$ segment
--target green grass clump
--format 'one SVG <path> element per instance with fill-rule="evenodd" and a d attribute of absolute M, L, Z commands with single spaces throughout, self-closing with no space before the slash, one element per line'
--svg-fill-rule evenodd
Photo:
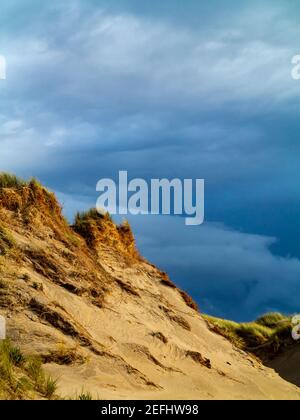
<path fill-rule="evenodd" d="M 19 188 L 24 186 L 27 184 L 26 181 L 12 174 L 7 173 L 3 172 L 0 172 L 0 188 Z"/>
<path fill-rule="evenodd" d="M 214 331 L 222 335 L 228 339 L 236 346 L 246 351 L 250 351 L 263 358 L 270 358 L 284 348 L 292 344 L 291 331 L 292 327 L 291 318 L 279 313 L 270 313 L 264 315 L 256 320 L 255 322 L 245 323 L 239 323 L 221 319 L 206 315 L 203 316 L 207 320 Z"/>
<path fill-rule="evenodd" d="M 244 345 L 242 338 L 238 336 L 237 331 L 239 327 L 239 324 L 233 321 L 222 319 L 207 315 L 203 314 L 203 318 L 208 321 L 215 331 L 221 334 L 227 338 L 235 345 L 241 349 Z"/>
<path fill-rule="evenodd" d="M 55 393 L 57 389 L 57 382 L 44 372 L 41 362 L 36 357 L 25 357 L 19 348 L 12 346 L 8 340 L 0 341 L 0 399 L 9 399 L 13 400 L 32 399 L 40 398 L 51 399 L 55 398 Z"/>
<path fill-rule="evenodd" d="M 15 242 L 13 238 L 7 231 L 4 227 L 0 225 L 0 255 L 7 255 L 9 251 L 10 250 L 15 246 Z"/>
<path fill-rule="evenodd" d="M 280 313 L 269 313 L 262 316 L 256 320 L 256 323 L 263 326 L 271 328 L 276 328 L 281 324 L 282 324 L 286 323 L 287 319 L 287 317 Z"/>
<path fill-rule="evenodd" d="M 52 399 L 57 389 L 57 385 L 58 381 L 50 376 L 49 375 L 45 377 L 45 379 L 43 389 L 44 396 L 48 399 Z"/>
<path fill-rule="evenodd" d="M 260 325 L 255 322 L 251 323 L 240 324 L 236 332 L 241 339 L 245 342 L 247 348 L 254 348 L 262 345 L 266 343 L 271 339 L 273 332 L 270 328 Z"/>
<path fill-rule="evenodd" d="M 33 358 L 29 358 L 28 362 L 26 366 L 26 370 L 29 376 L 33 380 L 35 387 L 35 389 L 47 399 L 52 399 L 56 391 L 57 387 L 57 381 L 53 379 L 48 375 L 44 371 L 42 367 L 42 363 L 40 359 L 35 357 Z"/>
<path fill-rule="evenodd" d="M 26 360 L 20 349 L 17 347 L 10 346 L 10 345 L 6 343 L 6 344 L 8 351 L 10 360 L 12 364 L 19 367 L 24 365 L 24 364 Z"/>
<path fill-rule="evenodd" d="M 76 214 L 74 223 L 73 227 L 74 231 L 85 239 L 89 245 L 92 245 L 97 237 L 98 236 L 94 234 L 98 231 L 104 231 L 106 227 L 112 225 L 113 222 L 111 216 L 107 213 L 102 215 L 94 208 L 84 212 L 79 212 Z"/>
<path fill-rule="evenodd" d="M 93 398 L 91 394 L 92 393 L 87 392 L 83 392 L 79 395 L 78 395 L 76 399 L 78 400 L 85 401 L 89 400 L 93 400 Z"/>
<path fill-rule="evenodd" d="M 75 216 L 75 226 L 80 226 L 82 223 L 93 220 L 97 221 L 100 220 L 107 220 L 112 221 L 112 219 L 109 213 L 101 214 L 98 212 L 96 208 L 95 208 L 90 209 L 90 210 L 82 212 L 77 212 Z"/>

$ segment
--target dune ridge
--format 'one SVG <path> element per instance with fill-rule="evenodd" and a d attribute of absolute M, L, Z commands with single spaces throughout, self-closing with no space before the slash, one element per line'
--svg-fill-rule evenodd
<path fill-rule="evenodd" d="M 272 369 L 265 366 L 256 358 L 211 329 L 191 297 L 176 287 L 166 274 L 140 256 L 135 244 L 133 233 L 128 223 L 117 226 L 108 215 L 100 216 L 94 211 L 78 214 L 72 227 L 68 224 L 54 195 L 34 180 L 26 182 L 7 180 L 0 185 L 0 314 L 6 318 L 8 338 L 26 354 L 39 356 L 47 373 L 58 380 L 57 392 L 61 397 L 70 398 L 83 391 L 102 399 L 300 399 L 300 389 L 285 381 Z"/>

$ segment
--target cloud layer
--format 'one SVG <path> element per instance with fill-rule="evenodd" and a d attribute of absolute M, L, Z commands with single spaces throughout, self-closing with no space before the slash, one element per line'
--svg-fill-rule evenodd
<path fill-rule="evenodd" d="M 249 234 L 232 230 L 221 224 L 208 223 L 204 226 L 197 228 L 186 228 L 181 218 L 169 217 L 159 217 L 151 216 L 132 221 L 138 234 L 138 242 L 141 249 L 146 251 L 150 258 L 158 263 L 163 269 L 167 269 L 181 286 L 191 291 L 200 304 L 202 310 L 218 315 L 240 320 L 247 320 L 262 313 L 262 307 L 266 311 L 274 311 L 280 308 L 288 313 L 293 313 L 298 306 L 299 296 L 300 260 L 293 258 L 283 258 L 272 254 L 270 247 L 276 240 L 275 238 Z"/>

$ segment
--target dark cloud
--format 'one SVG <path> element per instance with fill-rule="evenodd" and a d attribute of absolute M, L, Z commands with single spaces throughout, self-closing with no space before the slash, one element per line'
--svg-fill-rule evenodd
<path fill-rule="evenodd" d="M 300 260 L 293 258 L 285 258 L 274 256 L 270 250 L 271 245 L 276 242 L 275 238 L 244 233 L 232 230 L 220 224 L 209 223 L 197 228 L 185 227 L 183 218 L 146 216 L 133 220 L 140 248 L 145 251 L 149 258 L 156 261 L 163 269 L 167 269 L 181 286 L 193 293 L 197 298 L 203 310 L 223 316 L 227 316 L 246 321 L 268 310 L 284 310 L 290 313 L 297 311 L 300 297 L 299 279 L 300 275 Z"/>

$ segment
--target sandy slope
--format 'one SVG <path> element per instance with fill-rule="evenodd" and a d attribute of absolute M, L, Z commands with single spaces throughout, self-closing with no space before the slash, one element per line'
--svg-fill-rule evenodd
<path fill-rule="evenodd" d="M 76 238 L 81 243 L 73 246 L 59 234 L 60 230 L 41 217 L 35 220 L 30 229 L 11 210 L 1 209 L 0 217 L 16 241 L 17 251 L 2 266 L 2 277 L 9 286 L 0 292 L 0 313 L 8 318 L 8 336 L 27 353 L 37 353 L 44 359 L 46 370 L 59 379 L 59 392 L 62 396 L 73 397 L 82 390 L 89 391 L 96 397 L 105 399 L 300 399 L 300 389 L 284 380 L 273 370 L 265 367 L 247 354 L 235 348 L 224 338 L 210 331 L 200 314 L 188 306 L 176 288 L 163 284 L 164 276 L 158 269 L 139 259 L 128 262 L 118 247 L 105 244 L 103 240 L 99 240 L 93 250 L 89 250 L 82 239 Z M 66 229 L 64 233 L 68 239 L 71 233 Z M 59 229 L 65 229 L 61 223 Z"/>
<path fill-rule="evenodd" d="M 117 264 L 118 257 L 105 248 L 102 253 L 106 260 L 102 266 L 119 279 L 134 286 L 139 296 L 132 295 L 117 288 L 108 296 L 104 307 L 100 309 L 79 297 L 65 290 L 33 272 L 29 276 L 44 285 L 42 293 L 35 293 L 35 298 L 49 308 L 55 308 L 63 314 L 65 319 L 73 323 L 79 331 L 89 338 L 96 350 L 91 351 L 79 345 L 77 341 L 42 320 L 35 314 L 27 311 L 15 314 L 9 321 L 10 333 L 29 352 L 36 351 L 42 354 L 48 354 L 50 349 L 63 352 L 71 348 L 85 359 L 84 363 L 79 362 L 69 365 L 48 364 L 47 369 L 52 375 L 59 378 L 60 392 L 63 396 L 72 396 L 84 389 L 101 398 L 176 399 L 289 399 L 300 398 L 300 390 L 284 381 L 273 371 L 264 367 L 246 354 L 236 349 L 225 339 L 209 331 L 206 324 L 196 312 L 186 306 L 177 290 L 161 285 L 158 270 L 145 263 L 130 268 Z M 202 362 L 197 360 L 197 353 L 210 360 L 211 368 L 203 366 Z M 180 319 L 171 320 L 175 314 L 188 323 L 182 327 Z"/>

